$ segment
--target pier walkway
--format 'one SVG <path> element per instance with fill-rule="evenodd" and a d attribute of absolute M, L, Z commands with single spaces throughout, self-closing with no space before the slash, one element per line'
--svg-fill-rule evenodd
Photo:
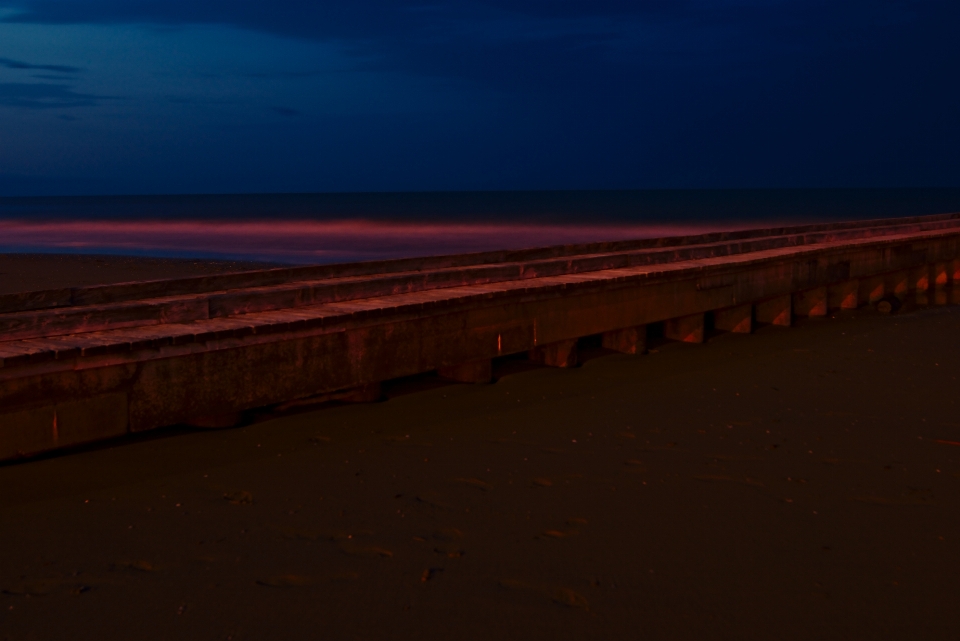
<path fill-rule="evenodd" d="M 687 236 L 349 264 L 275 269 L 220 275 L 0 295 L 0 461 L 174 424 L 228 425 L 244 410 L 311 399 L 377 400 L 382 381 L 432 371 L 463 382 L 489 382 L 494 358 L 522 353 L 549 366 L 575 366 L 578 339 L 599 334 L 605 347 L 631 354 L 644 353 L 648 327 L 655 324 L 667 339 L 702 343 L 706 329 L 750 333 L 757 323 L 789 326 L 796 316 L 825 316 L 831 310 L 892 301 L 913 294 L 944 298 L 947 287 L 960 280 L 960 214 L 774 228 Z"/>

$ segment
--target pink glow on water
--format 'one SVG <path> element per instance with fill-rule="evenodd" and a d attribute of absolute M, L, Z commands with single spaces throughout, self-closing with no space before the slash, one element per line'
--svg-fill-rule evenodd
<path fill-rule="evenodd" d="M 414 223 L 346 220 L 340 221 L 78 221 L 49 221 L 39 222 L 9 220 L 0 222 L 0 251 L 91 253 L 227 258 L 307 264 L 445 254 L 679 235 L 745 227 L 730 223 L 714 225 L 617 224 L 451 223 Z"/>

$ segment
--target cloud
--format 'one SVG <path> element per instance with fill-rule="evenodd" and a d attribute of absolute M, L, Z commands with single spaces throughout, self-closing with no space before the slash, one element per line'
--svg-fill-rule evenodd
<path fill-rule="evenodd" d="M 75 91 L 66 85 L 46 83 L 20 83 L 0 83 L 0 106 L 4 106 L 34 110 L 40 110 L 94 106 L 99 105 L 101 101 L 116 98 L 80 93 Z"/>
<path fill-rule="evenodd" d="M 960 4 L 927 0 L 848 0 L 839 4 L 834 0 L 538 0 L 453 0 L 441 3 L 425 3 L 421 0 L 332 0 L 324 3 L 299 0 L 100 0 L 19 0 L 3 21 L 29 23 L 155 24 L 160 25 L 220 24 L 287 37 L 336 42 L 351 52 L 359 69 L 472 80 L 488 86 L 522 92 L 544 88 L 564 90 L 574 81 L 594 85 L 605 81 L 619 87 L 626 79 L 655 69 L 666 74 L 699 66 L 701 76 L 713 75 L 721 64 L 738 71 L 741 67 L 770 69 L 781 55 L 812 58 L 834 49 L 883 42 L 886 35 L 875 32 L 886 25 L 920 20 L 928 33 L 938 25 L 955 24 L 960 15 Z"/>
<path fill-rule="evenodd" d="M 59 65 L 53 65 L 33 64 L 7 58 L 0 57 L 0 67 L 4 67 L 9 69 L 22 70 L 38 70 L 69 74 L 79 73 L 83 70 L 75 66 Z"/>
<path fill-rule="evenodd" d="M 687 100 L 698 87 L 725 79 L 748 84 L 754 79 L 794 76 L 796 68 L 863 50 L 900 51 L 891 58 L 920 58 L 935 42 L 953 42 L 951 27 L 960 21 L 960 3 L 935 0 L 731 0 L 448 0 L 440 3 L 417 0 L 270 0 L 0 0 L 0 4 L 15 3 L 18 11 L 1 19 L 7 23 L 86 24 L 225 25 L 282 37 L 335 43 L 349 54 L 353 70 L 396 73 L 464 82 L 514 95 L 563 94 L 578 102 L 592 95 L 616 97 L 654 91 L 667 95 L 684 86 Z M 956 51 L 945 57 L 956 60 Z"/>
<path fill-rule="evenodd" d="M 143 127 L 144 146 L 170 149 L 169 157 L 213 157 L 237 139 L 250 149 L 273 150 L 275 132 L 294 132 L 276 157 L 286 163 L 288 146 L 302 143 L 303 184 L 333 189 L 648 185 L 675 186 L 877 183 L 881 164 L 910 185 L 941 180 L 904 167 L 916 157 L 933 166 L 960 148 L 955 113 L 960 94 L 954 79 L 960 64 L 960 42 L 952 32 L 960 21 L 960 2 L 940 0 L 327 0 L 0 0 L 0 28 L 24 41 L 19 50 L 4 41 L 0 53 L 17 59 L 87 65 L 98 84 L 73 86 L 71 72 L 27 70 L 24 75 L 49 75 L 44 85 L 0 85 L 0 105 L 34 109 L 87 106 L 104 99 L 81 90 L 142 96 L 126 103 L 130 123 L 177 121 L 178 127 Z M 235 177 L 248 154 L 224 154 L 222 163 L 199 163 L 182 184 L 221 180 L 253 189 Z M 34 25 L 51 25 L 49 38 L 100 38 L 64 58 L 30 40 Z M 171 110 L 165 100 L 201 103 L 237 100 L 237 107 L 220 110 Z M 314 172 L 335 147 L 356 160 Z M 214 117 L 218 126 L 247 126 L 261 139 L 201 125 Z M 110 59 L 97 58 L 113 31 L 121 35 Z M 287 173 L 249 184 L 295 185 Z M 939 144 L 947 151 L 926 154 L 924 144 Z M 367 169 L 368 157 L 382 169 L 380 175 Z M 311 116 L 286 118 L 288 108 Z M 242 55 L 229 48 L 251 42 Z M 403 114 L 388 120 L 379 109 Z"/>

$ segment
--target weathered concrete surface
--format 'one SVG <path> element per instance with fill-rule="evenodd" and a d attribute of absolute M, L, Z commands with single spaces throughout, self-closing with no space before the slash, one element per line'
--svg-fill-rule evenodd
<path fill-rule="evenodd" d="M 643 354 L 646 352 L 647 330 L 646 326 L 638 326 L 604 332 L 601 339 L 604 348 L 628 354 Z"/>
<path fill-rule="evenodd" d="M 489 381 L 489 359 L 522 352 L 549 366 L 575 366 L 577 339 L 599 334 L 607 347 L 629 353 L 643 353 L 647 324 L 663 323 L 665 337 L 694 342 L 705 340 L 705 314 L 712 314 L 715 330 L 749 332 L 755 322 L 789 326 L 794 314 L 825 315 L 828 309 L 876 302 L 888 293 L 941 292 L 960 272 L 960 215 L 824 225 L 662 239 L 257 272 L 0 296 L 0 458 L 25 456 L 65 446 L 183 422 L 214 425 L 246 409 L 337 395 L 364 400 L 380 381 L 434 370 L 459 381 Z"/>
<path fill-rule="evenodd" d="M 456 381 L 468 383 L 488 383 L 492 381 L 493 377 L 492 359 L 482 359 L 457 365 L 438 368 L 439 375 Z"/>
<path fill-rule="evenodd" d="M 664 324 L 664 334 L 666 338 L 673 340 L 692 343 L 703 343 L 705 336 L 705 319 L 703 313 L 667 319 Z"/>
<path fill-rule="evenodd" d="M 799 316 L 818 317 L 826 316 L 828 312 L 828 301 L 827 288 L 826 286 L 804 291 L 794 294 L 792 305 L 794 314 Z"/>
<path fill-rule="evenodd" d="M 755 317 L 758 322 L 789 327 L 792 322 L 792 296 L 788 294 L 759 302 L 755 306 Z"/>
<path fill-rule="evenodd" d="M 737 333 L 751 333 L 753 328 L 753 305 L 748 304 L 714 311 L 714 326 L 717 330 L 726 331 Z"/>

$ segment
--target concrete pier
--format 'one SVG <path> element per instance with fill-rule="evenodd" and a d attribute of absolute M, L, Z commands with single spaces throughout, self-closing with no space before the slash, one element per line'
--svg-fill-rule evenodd
<path fill-rule="evenodd" d="M 549 366 L 574 367 L 578 339 L 599 334 L 605 347 L 634 355 L 645 352 L 647 325 L 662 322 L 665 338 L 702 343 L 709 318 L 716 330 L 749 333 L 755 323 L 789 326 L 795 315 L 814 316 L 876 302 L 888 294 L 933 293 L 956 282 L 960 274 L 960 213 L 935 216 L 776 228 L 677 237 L 339 265 L 266 270 L 205 277 L 0 295 L 0 459 L 9 459 L 174 424 L 223 425 L 246 409 L 337 398 L 362 402 L 379 399 L 379 382 L 432 370 L 459 382 L 489 382 L 492 359 L 518 353 Z"/>

